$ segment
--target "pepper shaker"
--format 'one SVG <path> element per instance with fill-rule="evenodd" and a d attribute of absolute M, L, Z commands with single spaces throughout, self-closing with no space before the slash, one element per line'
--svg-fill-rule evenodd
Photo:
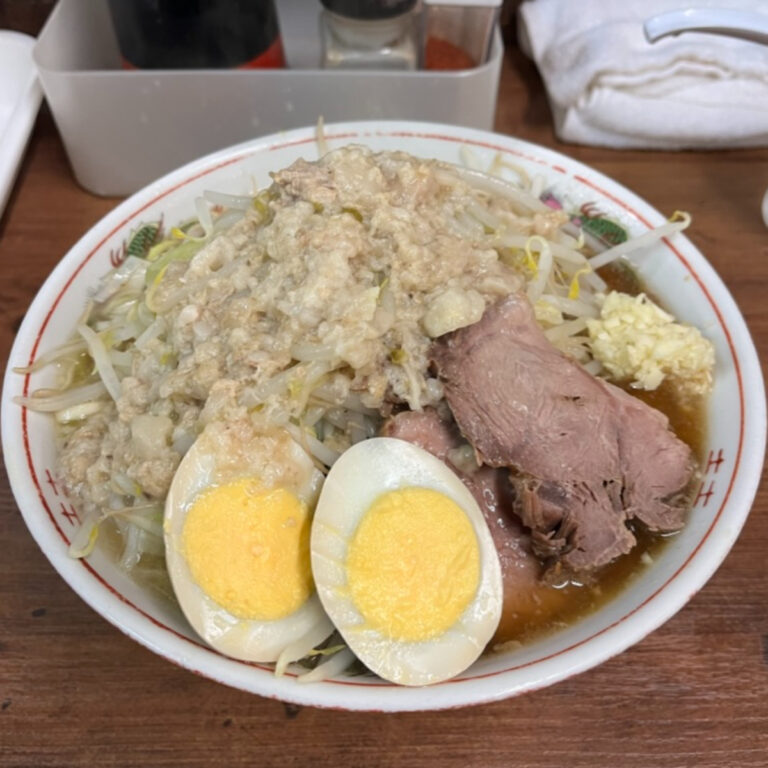
<path fill-rule="evenodd" d="M 322 68 L 415 70 L 418 62 L 417 28 L 414 10 L 418 0 L 321 0 L 324 9 L 321 16 Z"/>

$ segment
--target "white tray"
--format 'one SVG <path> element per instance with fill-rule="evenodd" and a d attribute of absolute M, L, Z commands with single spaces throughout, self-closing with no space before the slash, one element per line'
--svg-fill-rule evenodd
<path fill-rule="evenodd" d="M 0 217 L 7 201 L 42 98 L 42 91 L 37 79 L 32 57 L 33 38 L 16 32 L 0 30 Z"/>
<path fill-rule="evenodd" d="M 176 167 L 209 152 L 262 135 L 315 123 L 321 114 L 327 122 L 363 119 L 407 119 L 449 123 L 484 129 L 492 129 L 503 48 L 497 29 L 489 61 L 474 69 L 457 72 L 412 71 L 404 72 L 318 70 L 317 4 L 302 0 L 279 0 L 281 32 L 291 70 L 223 70 L 125 71 L 120 68 L 119 50 L 105 0 L 60 0 L 40 35 L 34 54 L 45 92 L 79 184 L 100 195 L 127 195 Z"/>

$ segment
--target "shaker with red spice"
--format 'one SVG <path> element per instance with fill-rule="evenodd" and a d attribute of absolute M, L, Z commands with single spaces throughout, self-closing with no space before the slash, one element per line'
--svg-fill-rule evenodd
<path fill-rule="evenodd" d="M 498 20 L 502 0 L 424 0 L 425 9 L 423 67 L 428 70 L 457 70 L 468 69 L 484 64 L 489 54 L 493 33 Z"/>

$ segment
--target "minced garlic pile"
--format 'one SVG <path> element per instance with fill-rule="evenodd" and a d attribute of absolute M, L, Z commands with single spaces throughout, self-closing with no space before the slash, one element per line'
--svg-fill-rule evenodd
<path fill-rule="evenodd" d="M 636 296 L 611 291 L 602 301 L 600 318 L 587 320 L 590 343 L 593 355 L 616 380 L 623 381 L 630 380 L 633 387 L 648 390 L 656 389 L 668 376 L 688 395 L 704 395 L 711 389 L 714 360 L 714 346 L 696 328 L 678 323 L 643 294 Z"/>

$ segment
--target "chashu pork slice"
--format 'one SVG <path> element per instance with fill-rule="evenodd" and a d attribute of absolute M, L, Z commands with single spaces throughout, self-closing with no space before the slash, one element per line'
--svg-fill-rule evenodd
<path fill-rule="evenodd" d="M 515 510 L 532 534 L 533 551 L 575 574 L 589 573 L 630 550 L 636 541 L 626 522 L 636 517 L 653 531 L 675 531 L 683 525 L 687 507 L 687 490 L 695 467 L 690 449 L 672 433 L 664 415 L 614 386 L 589 374 L 557 350 L 547 339 L 537 323 L 530 302 L 523 294 L 514 294 L 488 308 L 479 322 L 441 337 L 432 345 L 431 358 L 445 387 L 446 400 L 463 435 L 472 444 L 480 461 L 488 466 L 508 468 L 515 491 Z"/>

